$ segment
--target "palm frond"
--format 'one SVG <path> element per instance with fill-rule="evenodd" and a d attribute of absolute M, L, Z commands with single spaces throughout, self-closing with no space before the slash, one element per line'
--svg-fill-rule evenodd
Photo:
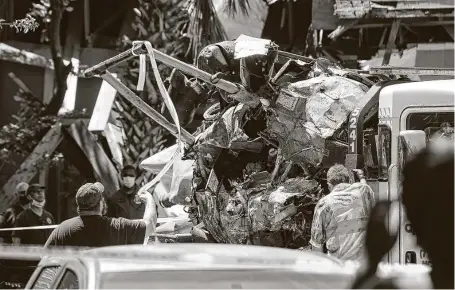
<path fill-rule="evenodd" d="M 227 35 L 214 7 L 212 0 L 188 0 L 188 11 L 190 18 L 188 33 L 191 39 L 191 44 L 188 53 L 191 51 L 195 60 L 200 50 L 205 46 L 212 43 L 223 41 L 227 39 Z"/>
<path fill-rule="evenodd" d="M 251 7 L 250 8 L 250 4 L 249 0 L 226 0 L 226 2 L 224 6 L 224 11 L 228 13 L 231 17 L 234 17 L 240 11 L 243 15 L 248 16 L 249 11 Z"/>

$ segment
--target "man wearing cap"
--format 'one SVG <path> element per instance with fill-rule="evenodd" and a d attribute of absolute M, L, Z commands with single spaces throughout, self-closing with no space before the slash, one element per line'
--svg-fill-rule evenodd
<path fill-rule="evenodd" d="M 46 226 L 53 225 L 55 222 L 52 214 L 44 209 L 45 201 L 45 187 L 38 184 L 31 184 L 27 190 L 27 197 L 30 203 L 30 206 L 20 213 L 17 217 L 14 227 L 23 227 Z M 21 230 L 13 231 L 12 235 L 13 243 L 18 244 L 43 245 L 46 241 L 52 229 L 38 229 L 36 230 Z"/>
<path fill-rule="evenodd" d="M 366 253 L 365 248 L 366 227 L 370 214 L 375 203 L 373 191 L 364 178 L 363 171 L 359 170 L 354 171 L 360 182 L 351 184 L 350 174 L 347 168 L 340 164 L 334 164 L 327 172 L 327 183 L 331 192 L 320 199 L 315 207 L 311 231 L 311 238 L 310 243 L 313 250 L 323 252 L 343 260 L 360 260 L 364 259 Z"/>
<path fill-rule="evenodd" d="M 11 207 L 6 210 L 2 215 L 2 221 L 0 227 L 3 228 L 10 228 L 14 227 L 15 222 L 18 215 L 24 210 L 29 207 L 29 200 L 26 193 L 29 186 L 26 182 L 20 182 L 16 187 L 16 192 L 17 202 Z M 2 236 L 0 236 L 0 242 L 7 243 L 12 243 L 11 233 L 7 231 L 5 232 L 1 232 Z"/>
<path fill-rule="evenodd" d="M 121 170 L 121 177 L 122 187 L 108 199 L 107 203 L 108 209 L 107 215 L 111 217 L 122 217 L 128 219 L 140 219 L 143 217 L 145 209 L 145 204 L 141 200 L 136 194 L 138 190 L 136 183 L 137 172 L 135 167 L 128 165 Z"/>
<path fill-rule="evenodd" d="M 123 218 L 113 218 L 102 215 L 106 207 L 103 194 L 104 192 L 104 187 L 100 182 L 95 183 L 88 183 L 79 188 L 76 194 L 76 202 L 79 215 L 63 222 L 53 231 L 46 243 L 44 247 L 61 246 L 100 247 L 107 246 L 133 244 L 142 244 L 147 237 L 154 233 L 157 220 L 156 210 L 156 206 L 151 195 L 147 193 L 137 195 L 144 202 L 145 206 L 144 214 L 140 220 L 131 220 Z"/>

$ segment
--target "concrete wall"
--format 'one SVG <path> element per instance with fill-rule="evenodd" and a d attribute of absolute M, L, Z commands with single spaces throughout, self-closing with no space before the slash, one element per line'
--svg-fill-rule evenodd
<path fill-rule="evenodd" d="M 401 54 L 397 51 L 392 54 L 390 61 L 390 66 L 405 67 L 421 67 L 444 68 L 454 68 L 454 43 L 426 43 L 422 44 L 418 44 L 413 47 L 406 50 Z M 361 65 L 362 68 L 377 66 L 381 66 L 384 53 L 384 49 L 378 52 L 377 56 L 370 60 L 364 61 Z M 423 81 L 430 80 L 451 79 L 451 76 L 414 76 L 410 79 Z"/>
<path fill-rule="evenodd" d="M 417 53 L 415 63 L 415 67 L 426 67 L 449 68 L 454 68 L 454 43 L 430 43 L 426 44 L 419 44 L 417 48 Z M 421 76 L 420 79 L 423 80 L 431 80 L 450 79 L 454 77 L 440 76 Z"/>

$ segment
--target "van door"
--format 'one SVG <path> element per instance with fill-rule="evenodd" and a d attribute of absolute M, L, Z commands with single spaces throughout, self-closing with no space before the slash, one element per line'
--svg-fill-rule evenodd
<path fill-rule="evenodd" d="M 430 107 L 408 108 L 402 114 L 400 120 L 400 130 L 423 130 L 427 136 L 427 140 L 437 137 L 444 137 L 453 138 L 454 126 L 454 106 L 450 107 Z M 431 265 L 428 254 L 417 245 L 414 231 L 406 216 L 403 205 L 400 205 L 400 224 L 399 241 L 400 263 L 410 263 Z"/>

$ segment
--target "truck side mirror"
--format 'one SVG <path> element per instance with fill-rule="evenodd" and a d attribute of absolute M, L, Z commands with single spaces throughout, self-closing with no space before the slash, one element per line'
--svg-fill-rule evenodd
<path fill-rule="evenodd" d="M 401 131 L 399 134 L 399 138 L 400 144 L 404 146 L 407 150 L 408 156 L 404 157 L 408 157 L 411 155 L 413 155 L 427 147 L 426 146 L 426 140 L 427 140 L 425 132 L 421 130 L 404 130 L 406 131 Z"/>
<path fill-rule="evenodd" d="M 426 148 L 427 138 L 425 132 L 421 130 L 406 130 L 400 132 L 398 138 L 398 154 L 399 166 L 398 171 L 400 172 L 402 171 L 407 160 L 425 148 Z"/>

